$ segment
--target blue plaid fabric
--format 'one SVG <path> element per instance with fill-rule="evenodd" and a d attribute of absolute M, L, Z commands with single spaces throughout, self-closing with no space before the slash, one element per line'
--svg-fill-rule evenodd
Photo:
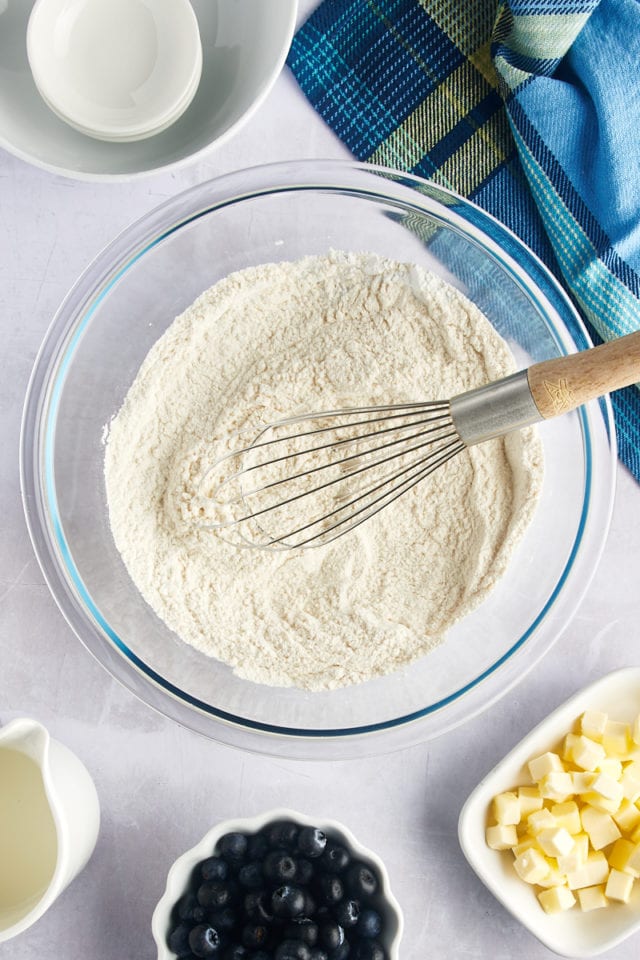
<path fill-rule="evenodd" d="M 640 0 L 430 0 L 324 0 L 294 38 L 288 64 L 311 103 L 358 159 L 416 173 L 468 197 L 506 224 L 538 254 L 569 291 L 596 343 L 640 328 Z M 640 390 L 635 386 L 612 394 L 620 457 L 640 480 Z"/>

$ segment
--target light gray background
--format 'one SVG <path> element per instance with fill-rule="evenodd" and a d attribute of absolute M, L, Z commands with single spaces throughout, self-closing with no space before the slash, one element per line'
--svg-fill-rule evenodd
<path fill-rule="evenodd" d="M 176 173 L 152 176 L 129 184 L 90 184 L 45 173 L 0 150 L 0 298 L 3 340 L 0 355 L 0 724 L 22 714 L 38 719 L 83 759 L 95 778 L 102 805 L 102 828 L 91 864 L 29 932 L 0 947 L 0 960 L 146 960 L 155 956 L 149 921 L 172 860 L 221 818 L 251 815 L 280 804 L 343 821 L 384 858 L 407 920 L 402 960 L 424 960 L 428 957 L 540 960 L 552 956 L 496 902 L 468 867 L 457 844 L 457 818 L 464 799 L 483 774 L 543 716 L 579 688 L 618 667 L 640 664 L 638 549 L 640 541 L 640 489 L 621 466 L 612 528 L 593 586 L 558 643 L 517 688 L 481 716 L 436 741 L 380 758 L 347 763 L 288 762 L 252 756 L 209 742 L 154 713 L 121 688 L 93 660 L 62 619 L 44 583 L 25 529 L 19 492 L 18 451 L 22 399 L 36 352 L 59 301 L 94 255 L 127 224 L 182 189 L 245 165 L 285 159 L 348 156 L 345 150 L 311 109 L 286 68 L 265 103 L 232 141 Z M 640 934 L 603 956 L 626 960 L 639 956 Z M 302 0 L 300 22 L 315 5 L 314 0 Z"/>

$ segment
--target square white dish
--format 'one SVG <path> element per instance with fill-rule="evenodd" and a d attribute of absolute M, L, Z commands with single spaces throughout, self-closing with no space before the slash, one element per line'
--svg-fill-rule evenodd
<path fill-rule="evenodd" d="M 607 712 L 611 719 L 631 722 L 640 711 L 640 668 L 633 667 L 615 671 L 578 692 L 547 717 L 486 775 L 467 799 L 460 814 L 458 831 L 461 848 L 471 867 L 502 905 L 549 949 L 562 956 L 573 958 L 593 957 L 611 948 L 640 929 L 640 882 L 636 881 L 629 904 L 611 903 L 605 908 L 584 913 L 577 907 L 559 914 L 546 914 L 538 902 L 534 888 L 521 880 L 513 868 L 511 851 L 501 852 L 488 848 L 485 838 L 488 811 L 494 795 L 530 781 L 526 765 L 533 757 L 557 748 L 578 717 L 587 709 Z"/>

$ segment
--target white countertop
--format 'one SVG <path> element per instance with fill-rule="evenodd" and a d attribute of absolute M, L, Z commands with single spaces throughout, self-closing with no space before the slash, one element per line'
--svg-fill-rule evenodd
<path fill-rule="evenodd" d="M 557 644 L 512 692 L 471 722 L 431 742 L 384 757 L 345 763 L 282 761 L 253 756 L 208 741 L 153 712 L 114 682 L 86 651 L 61 616 L 45 584 L 28 539 L 20 501 L 18 450 L 22 402 L 35 353 L 60 300 L 93 256 L 126 225 L 167 198 L 192 185 L 243 166 L 284 159 L 349 156 L 312 110 L 286 68 L 263 106 L 230 142 L 176 173 L 153 176 L 127 184 L 95 184 L 70 180 L 44 172 L 0 151 L 0 299 L 3 321 L 0 386 L 0 521 L 0 725 L 23 714 L 38 719 L 84 760 L 95 780 L 102 804 L 102 826 L 96 850 L 87 868 L 32 930 L 0 947 L 0 960 L 130 960 L 156 957 L 149 922 L 172 860 L 220 819 L 254 814 L 279 805 L 343 821 L 384 858 L 407 920 L 401 960 L 435 957 L 542 960 L 553 955 L 520 926 L 482 885 L 463 858 L 457 842 L 457 818 L 464 799 L 484 773 L 542 717 L 579 688 L 614 669 L 640 663 L 638 564 L 640 537 L 640 487 L 621 466 L 610 535 L 591 590 Z M 640 934 L 602 956 L 625 960 L 638 957 Z M 315 3 L 305 0 L 300 19 Z"/>

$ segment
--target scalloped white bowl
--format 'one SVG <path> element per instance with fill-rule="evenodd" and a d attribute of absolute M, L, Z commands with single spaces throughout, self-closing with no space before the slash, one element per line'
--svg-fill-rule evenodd
<path fill-rule="evenodd" d="M 388 952 L 389 960 L 399 960 L 399 946 L 403 930 L 403 913 L 391 890 L 389 878 L 385 865 L 378 855 L 360 843 L 345 825 L 337 821 L 320 817 L 314 818 L 287 808 L 277 808 L 253 817 L 224 820 L 210 829 L 197 844 L 178 858 L 169 869 L 165 891 L 155 909 L 152 919 L 152 931 L 158 952 L 158 960 L 175 960 L 175 954 L 167 947 L 166 940 L 170 925 L 171 912 L 176 902 L 186 890 L 194 867 L 200 861 L 211 855 L 219 839 L 228 832 L 238 831 L 250 834 L 257 833 L 268 824 L 281 820 L 291 820 L 303 826 L 316 826 L 340 842 L 376 871 L 381 881 L 381 896 L 379 906 L 385 925 L 381 942 Z"/>

